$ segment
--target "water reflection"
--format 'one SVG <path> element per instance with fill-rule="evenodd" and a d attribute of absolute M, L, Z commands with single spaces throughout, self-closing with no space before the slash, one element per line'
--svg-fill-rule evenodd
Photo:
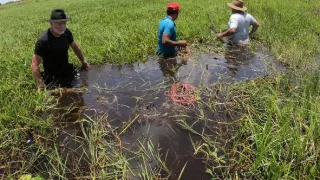
<path fill-rule="evenodd" d="M 180 67 L 184 65 L 187 65 L 187 61 L 185 61 L 181 60 L 176 57 L 167 58 L 161 57 L 160 56 L 158 61 L 160 69 L 161 70 L 163 74 L 163 78 L 164 76 L 166 81 L 167 80 L 171 82 L 175 82 L 179 81 L 179 77 L 177 76 L 177 72 L 178 72 Z"/>
<path fill-rule="evenodd" d="M 64 174 L 68 179 L 72 178 L 84 176 L 88 175 L 88 171 L 87 171 L 90 167 L 90 161 L 91 159 L 88 146 L 86 141 L 84 133 L 86 133 L 86 123 L 81 122 L 81 119 L 84 119 L 89 112 L 90 117 L 94 115 L 93 113 L 90 114 L 85 103 L 84 94 L 86 93 L 86 89 L 88 77 L 86 73 L 81 72 L 81 76 L 78 76 L 72 83 L 74 88 L 65 88 L 55 89 L 51 91 L 51 94 L 57 97 L 58 101 L 55 114 L 57 120 L 55 126 L 57 127 L 58 133 L 57 139 L 58 139 L 59 148 L 58 150 L 61 157 L 64 160 L 66 168 Z"/>
<path fill-rule="evenodd" d="M 233 77 L 237 74 L 239 66 L 243 65 L 246 66 L 249 64 L 250 60 L 251 57 L 252 59 L 252 55 L 250 52 L 249 46 L 247 45 L 240 45 L 228 46 L 227 44 L 226 49 L 225 55 L 226 63 L 228 64 L 227 68 L 229 69 L 232 74 L 232 78 Z"/>

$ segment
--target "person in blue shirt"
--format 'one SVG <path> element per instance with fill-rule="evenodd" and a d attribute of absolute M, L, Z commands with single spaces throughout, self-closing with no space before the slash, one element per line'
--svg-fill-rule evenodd
<path fill-rule="evenodd" d="M 166 17 L 161 20 L 159 24 L 158 35 L 158 43 L 157 54 L 166 57 L 172 57 L 176 56 L 177 47 L 186 47 L 187 45 L 187 41 L 185 40 L 177 40 L 177 35 L 176 26 L 174 22 L 178 17 L 180 11 L 180 7 L 178 3 L 172 2 L 167 5 L 167 17 Z"/>

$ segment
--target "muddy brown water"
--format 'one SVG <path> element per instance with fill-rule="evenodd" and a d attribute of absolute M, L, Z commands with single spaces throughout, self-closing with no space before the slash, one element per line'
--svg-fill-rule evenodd
<path fill-rule="evenodd" d="M 85 151 L 86 147 L 85 141 L 74 140 L 74 136 L 84 137 L 80 126 L 75 123 L 78 119 L 91 117 L 93 119 L 99 115 L 108 114 L 108 119 L 113 126 L 117 127 L 139 115 L 136 121 L 120 137 L 124 148 L 134 152 L 143 146 L 147 147 L 149 142 L 158 149 L 170 172 L 169 179 L 178 179 L 180 172 L 184 169 L 181 179 L 186 180 L 202 180 L 211 179 L 210 175 L 205 172 L 207 166 L 204 158 L 193 155 L 194 150 L 190 142 L 202 142 L 200 137 L 183 129 L 174 122 L 179 119 L 181 114 L 186 115 L 189 121 L 196 121 L 198 112 L 194 110 L 189 110 L 173 104 L 163 93 L 169 89 L 173 82 L 179 82 L 188 83 L 198 87 L 201 83 L 207 86 L 217 82 L 230 83 L 252 79 L 270 74 L 275 70 L 285 70 L 284 66 L 273 58 L 266 50 L 259 49 L 253 54 L 242 53 L 236 50 L 223 56 L 214 54 L 194 53 L 187 61 L 178 59 L 159 60 L 158 56 L 150 56 L 147 63 L 137 63 L 131 66 L 102 65 L 98 66 L 94 65 L 86 72 L 81 72 L 79 78 L 74 81 L 74 87 L 85 90 L 77 91 L 61 91 L 59 95 L 59 107 L 74 107 L 60 112 L 60 120 L 56 123 L 59 130 L 59 137 L 60 153 L 67 158 L 67 165 L 71 170 L 77 167 L 83 172 L 87 171 L 91 156 Z M 142 172 L 139 159 L 135 159 L 134 154 L 128 153 L 128 157 L 133 157 L 129 164 L 135 173 Z M 221 118 L 225 121 L 232 121 L 225 113 L 215 114 L 207 109 L 205 116 L 211 119 Z M 149 159 L 149 168 L 155 168 L 159 166 L 159 162 L 155 159 Z M 203 130 L 203 124 L 197 122 L 195 129 Z M 214 124 L 221 132 L 224 127 L 218 124 Z M 139 179 L 136 175 L 129 174 L 131 179 Z M 163 176 L 169 175 L 163 172 Z"/>

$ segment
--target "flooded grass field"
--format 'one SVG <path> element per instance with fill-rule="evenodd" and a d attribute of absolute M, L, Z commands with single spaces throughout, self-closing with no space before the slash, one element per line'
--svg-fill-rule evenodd
<path fill-rule="evenodd" d="M 104 137 L 105 141 L 118 141 L 118 145 L 113 147 L 122 151 L 127 161 L 127 165 L 130 170 L 125 176 L 130 179 L 139 179 L 141 175 L 151 173 L 160 178 L 193 180 L 194 179 L 211 179 L 211 175 L 206 172 L 210 159 L 201 153 L 195 153 L 199 147 L 204 145 L 208 141 L 217 142 L 221 145 L 213 152 L 228 166 L 227 146 L 231 144 L 223 139 L 233 135 L 228 125 L 238 120 L 241 116 L 241 112 L 233 112 L 228 109 L 227 98 L 223 91 L 219 92 L 223 87 L 214 91 L 215 95 L 198 92 L 199 100 L 192 106 L 186 107 L 172 102 L 170 98 L 166 97 L 165 93 L 174 82 L 178 82 L 192 84 L 200 89 L 213 89 L 215 85 L 226 86 L 230 84 L 270 75 L 285 70 L 284 66 L 273 58 L 266 50 L 260 49 L 252 53 L 248 49 L 247 54 L 240 54 L 237 50 L 224 56 L 220 55 L 197 52 L 191 56 L 166 59 L 162 59 L 156 56 L 150 56 L 147 63 L 137 63 L 130 66 L 122 66 L 108 65 L 92 66 L 87 72 L 80 72 L 79 77 L 75 80 L 73 89 L 59 89 L 51 90 L 51 94 L 57 97 L 58 104 L 53 113 L 57 130 L 58 152 L 66 163 L 66 174 L 69 178 L 90 175 L 90 170 L 93 163 L 93 155 L 90 146 L 95 146 L 94 142 L 88 141 L 87 133 L 105 128 L 110 137 Z M 206 104 L 215 96 L 217 103 L 212 107 Z M 90 130 L 93 122 L 98 124 L 98 129 Z M 216 169 L 217 176 L 223 172 L 223 167 Z"/>
<path fill-rule="evenodd" d="M 166 16 L 165 9 L 167 1 L 125 0 L 71 0 L 67 1 L 28 0 L 0 6 L 0 61 L 1 78 L 0 91 L 0 179 L 166 179 L 174 180 L 179 179 L 320 179 L 319 155 L 320 113 L 319 43 L 320 23 L 319 14 L 320 4 L 318 0 L 298 1 L 255 0 L 245 1 L 248 11 L 262 24 L 248 49 L 231 49 L 222 45 L 212 33 L 212 24 L 217 32 L 227 28 L 227 22 L 230 16 L 230 9 L 226 6 L 227 0 L 209 2 L 204 0 L 195 1 L 187 0 L 179 2 L 182 10 L 176 23 L 179 39 L 186 39 L 193 55 L 182 54 L 178 59 L 160 59 L 155 55 L 158 21 Z M 81 72 L 72 89 L 39 90 L 36 86 L 30 68 L 34 45 L 40 33 L 50 25 L 45 22 L 53 8 L 63 8 L 72 19 L 67 25 L 82 49 L 86 59 L 92 66 L 88 72 Z M 191 106 L 183 106 L 172 102 L 167 92 L 175 82 L 194 85 L 198 89 L 192 92 L 196 100 Z M 78 65 L 79 61 L 73 53 L 69 53 L 71 63 Z"/>

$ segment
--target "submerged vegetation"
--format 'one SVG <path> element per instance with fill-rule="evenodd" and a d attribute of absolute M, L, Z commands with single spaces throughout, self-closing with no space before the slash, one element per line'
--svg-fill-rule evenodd
<path fill-rule="evenodd" d="M 83 112 L 76 104 L 66 107 L 57 107 L 56 99 L 47 92 L 37 90 L 31 72 L 30 66 L 35 42 L 42 31 L 49 27 L 45 21 L 53 8 L 64 8 L 67 14 L 73 19 L 68 25 L 85 54 L 86 59 L 92 64 L 130 64 L 147 60 L 147 55 L 154 53 L 157 43 L 157 28 L 159 20 L 165 16 L 165 6 L 168 1 L 124 0 L 74 0 L 64 1 L 28 0 L 15 4 L 0 6 L 0 68 L 1 74 L 0 95 L 0 177 L 16 179 L 26 174 L 45 179 L 64 179 L 77 177 L 83 179 L 113 179 L 135 176 L 141 179 L 152 179 L 174 177 L 180 180 L 188 163 L 183 165 L 178 174 L 172 175 L 166 164 L 166 152 L 162 152 L 146 138 L 136 142 L 137 147 L 133 150 L 125 146 L 120 137 L 129 130 L 131 125 L 138 122 L 137 117 L 128 118 L 121 124 L 114 124 L 106 111 L 102 116 L 81 118 L 73 123 L 81 136 L 69 135 L 78 148 L 72 150 L 78 155 L 64 154 L 58 142 L 59 134 L 56 120 L 71 112 Z M 320 118 L 319 64 L 320 4 L 318 0 L 246 0 L 248 11 L 260 21 L 261 25 L 253 44 L 261 44 L 268 48 L 275 57 L 287 65 L 288 72 L 224 86 L 218 83 L 207 87 L 199 87 L 199 97 L 195 115 L 181 114 L 168 115 L 177 126 L 198 137 L 202 140 L 196 141 L 189 137 L 194 150 L 193 155 L 202 158 L 207 167 L 203 171 L 214 178 L 246 179 L 320 179 Z M 223 48 L 210 31 L 210 22 L 207 17 L 207 12 L 211 17 L 217 30 L 227 29 L 226 23 L 231 12 L 226 6 L 227 0 L 210 2 L 203 0 L 196 1 L 186 0 L 180 2 L 182 10 L 176 23 L 179 37 L 187 40 L 194 49 L 203 49 L 210 44 L 209 53 L 221 52 Z M 216 114 L 221 108 L 230 117 L 237 117 L 232 121 L 224 122 L 220 120 L 208 118 L 204 112 Z M 59 117 L 49 113 L 58 109 L 64 110 Z M 75 56 L 70 52 L 70 62 L 78 63 Z M 132 161 L 136 161 L 140 170 L 132 169 Z M 224 98 L 220 100 L 216 97 L 218 90 Z M 34 144 L 25 143 L 31 138 L 32 133 Z M 156 161 L 157 166 L 150 165 L 152 161 Z M 201 124 L 201 129 L 196 124 Z"/>

